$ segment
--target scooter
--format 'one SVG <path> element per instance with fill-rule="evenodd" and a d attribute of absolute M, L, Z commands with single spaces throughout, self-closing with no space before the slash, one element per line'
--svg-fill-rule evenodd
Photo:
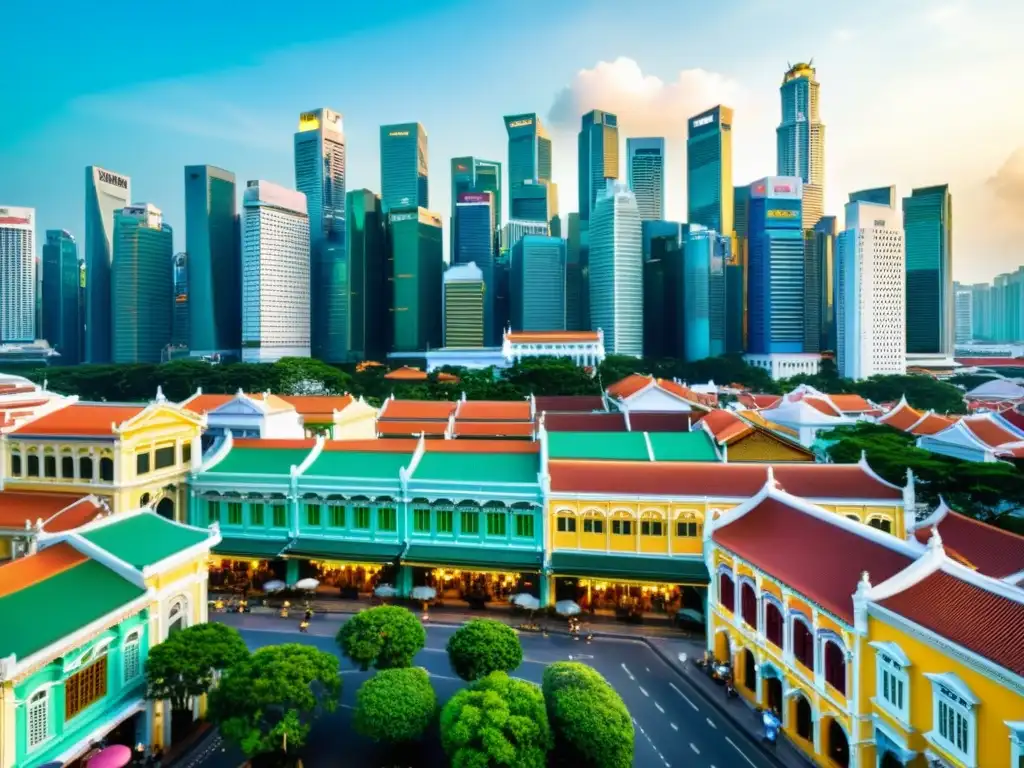
<path fill-rule="evenodd" d="M 764 740 L 768 745 L 774 749 L 777 742 L 780 724 L 778 717 L 770 710 L 764 710 L 762 713 L 762 721 L 764 729 Z"/>

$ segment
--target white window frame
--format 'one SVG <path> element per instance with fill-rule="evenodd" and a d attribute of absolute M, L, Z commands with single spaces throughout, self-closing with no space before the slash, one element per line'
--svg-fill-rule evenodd
<path fill-rule="evenodd" d="M 128 634 L 122 644 L 121 674 L 123 686 L 136 681 L 142 674 L 141 641 L 141 629 L 135 629 Z M 136 667 L 135 674 L 129 677 L 128 670 L 129 654 L 134 652 L 136 661 Z"/>
<path fill-rule="evenodd" d="M 909 729 L 910 681 L 908 669 L 912 666 L 910 660 L 898 645 L 890 642 L 873 642 L 869 644 L 875 651 L 876 667 L 876 688 L 873 702 L 880 708 L 896 719 L 899 723 Z M 885 672 L 897 681 L 903 683 L 903 696 L 902 707 L 898 707 L 883 695 L 884 687 L 883 682 Z"/>
<path fill-rule="evenodd" d="M 1024 761 L 1024 721 L 1020 721 L 1016 722 L 1006 721 L 1005 724 L 1010 731 L 1011 753 L 1011 768 L 1016 768 L 1022 759 Z"/>
<path fill-rule="evenodd" d="M 979 702 L 963 682 L 952 673 L 926 673 L 925 677 L 931 680 L 933 686 L 932 709 L 932 729 L 925 734 L 926 741 L 959 760 L 970 768 L 976 768 L 977 740 L 977 721 L 976 708 Z M 939 728 L 939 719 L 940 702 L 964 718 L 967 728 L 967 751 L 962 750 L 953 742 L 942 735 Z"/>
<path fill-rule="evenodd" d="M 49 742 L 53 735 L 52 729 L 50 705 L 51 701 L 51 691 L 52 685 L 46 685 L 35 690 L 26 700 L 25 737 L 26 753 L 30 754 Z M 42 710 L 44 721 L 44 732 L 42 738 L 37 741 L 33 741 L 32 717 L 34 712 L 38 711 Z"/>

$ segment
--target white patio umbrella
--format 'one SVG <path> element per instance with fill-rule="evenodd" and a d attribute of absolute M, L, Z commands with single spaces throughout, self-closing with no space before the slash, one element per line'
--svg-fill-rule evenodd
<path fill-rule="evenodd" d="M 558 615 L 566 617 L 569 617 L 577 615 L 581 612 L 581 607 L 574 601 L 566 600 L 556 602 L 555 606 L 555 610 Z"/>
<path fill-rule="evenodd" d="M 382 584 L 375 588 L 374 592 L 375 596 L 382 598 L 392 598 L 397 596 L 398 592 L 396 588 L 388 584 Z"/>
<path fill-rule="evenodd" d="M 274 593 L 279 592 L 285 589 L 286 585 L 283 581 L 277 580 L 272 580 L 263 584 L 262 588 L 265 593 Z"/>
<path fill-rule="evenodd" d="M 420 601 L 429 601 L 435 599 L 436 595 L 436 588 L 425 586 L 420 586 L 414 588 L 411 592 L 412 599 Z"/>
<path fill-rule="evenodd" d="M 295 589 L 303 591 L 312 591 L 316 590 L 320 583 L 317 579 L 309 578 L 299 580 L 299 581 L 294 584 Z"/>
<path fill-rule="evenodd" d="M 539 599 L 532 595 L 527 593 L 517 593 L 510 598 L 510 603 L 526 610 L 535 611 L 540 608 L 540 604 Z"/>

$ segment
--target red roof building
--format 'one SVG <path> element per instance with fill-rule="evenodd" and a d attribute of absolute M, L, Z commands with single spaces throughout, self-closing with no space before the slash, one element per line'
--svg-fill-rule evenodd
<path fill-rule="evenodd" d="M 947 552 L 956 554 L 962 563 L 984 575 L 1017 583 L 1024 582 L 1024 537 L 955 512 L 943 504 L 938 509 L 915 526 L 914 535 L 922 543 L 926 543 L 933 530 L 938 530 Z"/>

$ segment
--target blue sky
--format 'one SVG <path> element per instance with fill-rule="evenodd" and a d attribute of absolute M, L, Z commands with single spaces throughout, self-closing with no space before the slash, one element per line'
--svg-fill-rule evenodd
<path fill-rule="evenodd" d="M 2 72 L 16 73 L 0 110 L 0 204 L 35 206 L 39 230 L 62 227 L 83 235 L 84 167 L 93 163 L 132 177 L 134 199 L 159 205 L 183 247 L 183 165 L 209 162 L 236 172 L 240 182 L 258 177 L 293 185 L 292 137 L 300 111 L 325 105 L 343 113 L 347 140 L 349 188 L 379 189 L 378 125 L 418 119 L 429 132 L 431 208 L 449 211 L 448 160 L 467 153 L 507 161 L 502 114 L 536 111 L 551 124 L 562 213 L 576 209 L 575 134 L 581 112 L 596 107 L 619 113 L 623 134 L 667 136 L 667 214 L 684 219 L 683 143 L 686 117 L 720 101 L 736 108 L 735 182 L 743 183 L 774 172 L 774 128 L 778 121 L 778 86 L 787 62 L 814 57 L 822 87 L 822 114 L 826 127 L 826 199 L 828 211 L 840 215 L 850 189 L 894 183 L 902 196 L 913 186 L 950 182 L 954 193 L 955 274 L 962 280 L 981 280 L 1024 263 L 1024 110 L 1016 80 L 1024 59 L 1013 31 L 1024 27 L 1024 4 L 1003 0 L 822 3 L 801 12 L 777 0 L 643 0 L 544 0 L 337 2 L 289 13 L 284 4 L 250 0 L 243 6 L 187 0 L 99 12 L 84 3 L 59 0 L 54 4 L 20 3 L 5 11 L 5 48 L 0 50 Z"/>

